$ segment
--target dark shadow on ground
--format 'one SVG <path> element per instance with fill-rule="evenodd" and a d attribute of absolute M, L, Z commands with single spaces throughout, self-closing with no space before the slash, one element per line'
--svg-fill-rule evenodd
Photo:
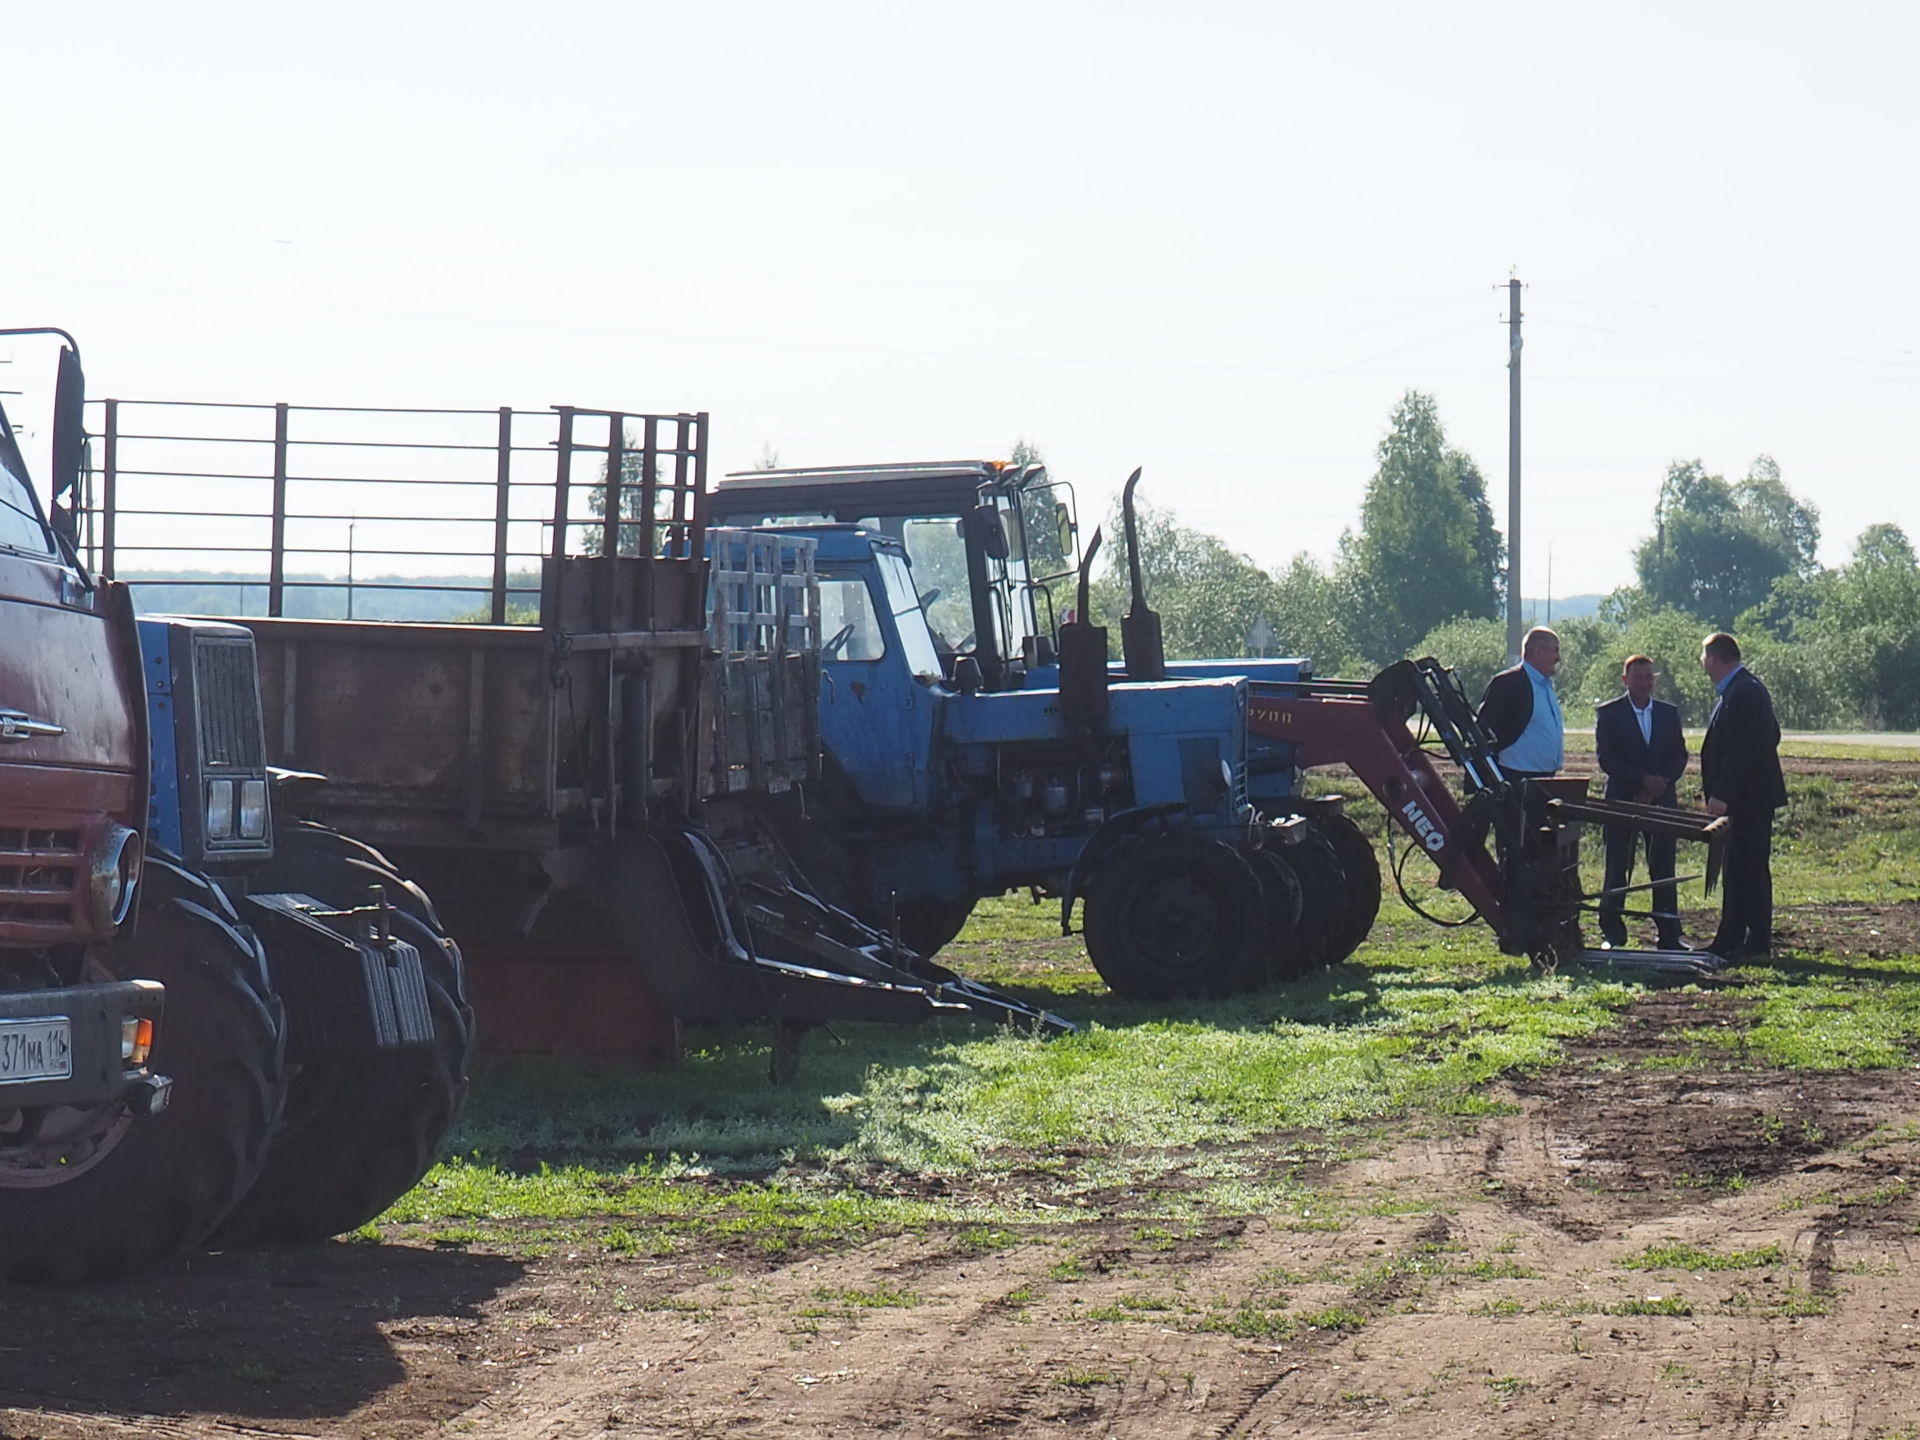
<path fill-rule="evenodd" d="M 58 1412 L 72 1417 L 239 1416 L 265 1419 L 342 1416 L 359 1410 L 405 1379 L 413 1392 L 440 1396 L 439 1419 L 459 1412 L 483 1393 L 470 1377 L 410 1375 L 394 1339 L 409 1327 L 427 1327 L 437 1334 L 474 1325 L 482 1307 L 521 1277 L 525 1267 L 511 1259 L 395 1246 L 335 1242 L 321 1245 L 200 1254 L 161 1265 L 130 1281 L 79 1287 L 14 1287 L 0 1295 L 0 1434 L 15 1434 L 5 1410 Z"/>

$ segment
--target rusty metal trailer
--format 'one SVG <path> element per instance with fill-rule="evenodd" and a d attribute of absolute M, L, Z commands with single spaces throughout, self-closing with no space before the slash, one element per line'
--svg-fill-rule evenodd
<path fill-rule="evenodd" d="M 144 608 L 213 612 L 250 627 L 257 647 L 268 759 L 279 767 L 277 808 L 363 836 L 424 886 L 465 953 L 481 1032 L 490 1048 L 672 1058 L 679 1021 L 777 1021 L 785 1031 L 832 1018 L 917 1019 L 969 1009 L 1046 1024 L 1052 1020 L 922 960 L 809 894 L 750 801 L 814 775 L 818 762 L 819 594 L 806 538 L 705 527 L 707 416 L 582 409 L 433 411 L 179 405 L 109 400 L 97 409 L 98 490 L 87 530 L 101 572 L 131 582 Z M 183 578 L 181 556 L 202 568 L 222 554 L 235 569 Z"/>

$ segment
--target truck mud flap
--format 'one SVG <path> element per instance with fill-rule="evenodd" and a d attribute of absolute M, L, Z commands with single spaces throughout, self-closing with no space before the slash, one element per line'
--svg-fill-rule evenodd
<path fill-rule="evenodd" d="M 341 1052 L 365 1052 L 431 1045 L 435 1035 L 419 950 L 398 937 L 376 938 L 341 920 L 338 912 L 313 897 L 296 893 L 255 893 L 244 897 L 251 921 L 266 943 L 271 984 L 288 1009 L 287 1053 L 289 1061 L 302 1062 Z"/>
<path fill-rule="evenodd" d="M 997 1019 L 1039 1014 L 1008 996 L 997 1010 L 984 1004 L 990 988 L 971 985 L 904 952 L 844 913 L 791 886 L 740 885 L 722 852 L 700 831 L 658 829 L 593 852 L 593 890 L 649 985 L 676 1016 L 694 1022 L 735 1023 L 765 1020 L 803 1024 L 864 1020 L 917 1023 L 933 1017 L 985 1011 Z M 899 961 L 909 960 L 929 973 L 917 973 Z M 1059 1020 L 1051 1028 L 1072 1028 Z"/>

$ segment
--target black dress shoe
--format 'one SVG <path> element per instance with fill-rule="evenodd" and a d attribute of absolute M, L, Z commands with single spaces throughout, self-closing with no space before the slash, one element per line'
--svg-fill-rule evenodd
<path fill-rule="evenodd" d="M 1615 930 L 1602 926 L 1602 939 L 1605 944 L 1613 948 L 1625 948 L 1627 944 L 1627 936 L 1624 928 Z"/>

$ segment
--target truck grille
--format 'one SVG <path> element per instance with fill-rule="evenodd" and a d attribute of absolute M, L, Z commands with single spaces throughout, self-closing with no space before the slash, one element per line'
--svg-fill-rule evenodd
<path fill-rule="evenodd" d="M 0 827 L 0 926 L 67 927 L 73 923 L 77 881 L 82 862 L 80 834 L 76 831 Z"/>
<path fill-rule="evenodd" d="M 261 718 L 251 637 L 239 638 L 199 636 L 194 646 L 194 674 L 202 759 L 205 765 L 257 770 L 263 763 Z"/>

